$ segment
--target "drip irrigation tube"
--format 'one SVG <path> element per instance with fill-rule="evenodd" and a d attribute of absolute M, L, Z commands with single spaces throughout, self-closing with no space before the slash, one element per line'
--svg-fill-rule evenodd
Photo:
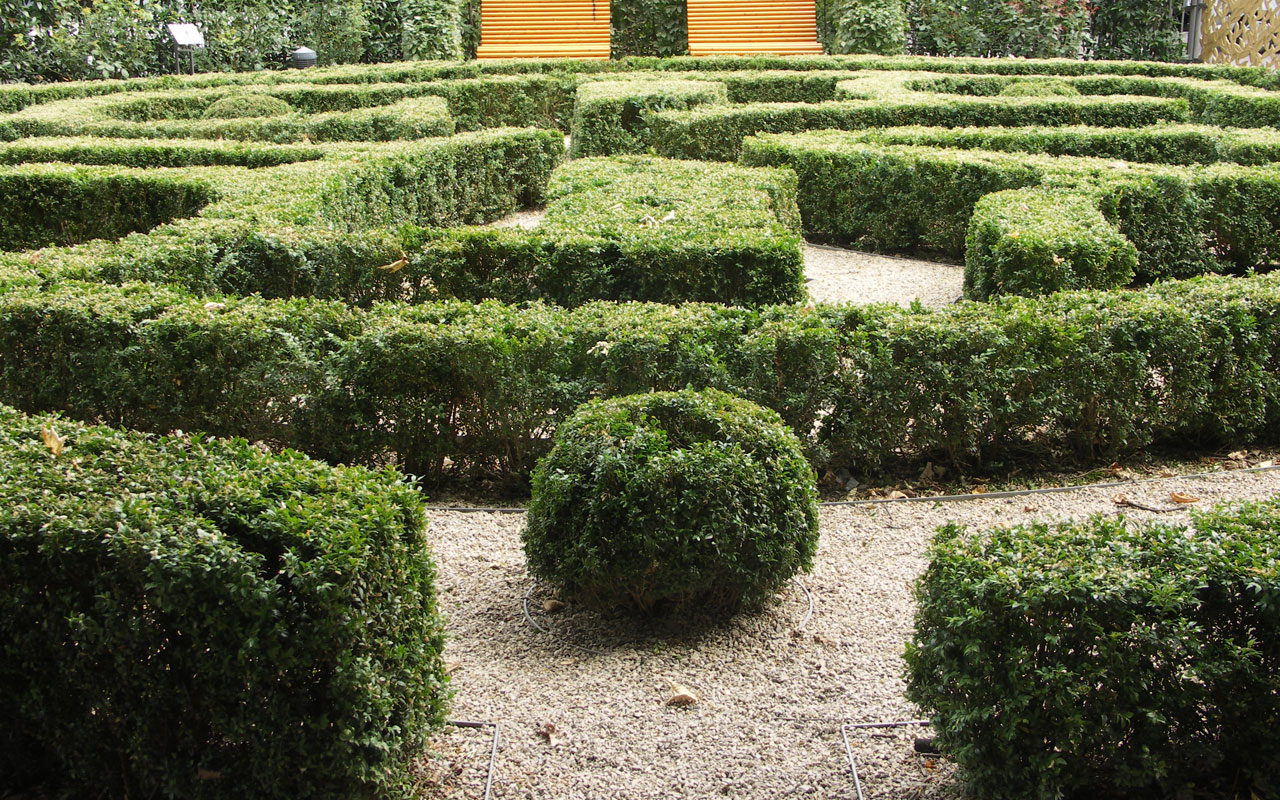
<path fill-rule="evenodd" d="M 498 723 L 483 721 L 473 721 L 451 720 L 449 724 L 459 728 L 480 729 L 490 726 L 493 730 L 493 736 L 488 771 L 485 783 L 484 800 L 490 800 L 492 791 L 499 737 Z"/>
<path fill-rule="evenodd" d="M 859 800 L 865 800 L 860 779 L 852 752 L 849 736 L 849 730 L 859 730 L 924 725 L 930 724 L 930 720 L 909 720 L 903 721 L 853 724 L 842 725 L 841 730 L 844 747 L 849 765 L 855 782 L 855 788 Z"/>

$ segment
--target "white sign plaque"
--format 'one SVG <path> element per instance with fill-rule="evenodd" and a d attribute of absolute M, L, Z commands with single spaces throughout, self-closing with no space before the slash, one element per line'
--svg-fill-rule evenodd
<path fill-rule="evenodd" d="M 205 40 L 203 35 L 196 25 L 188 23 L 168 23 L 167 27 L 177 46 L 196 49 L 205 47 Z"/>

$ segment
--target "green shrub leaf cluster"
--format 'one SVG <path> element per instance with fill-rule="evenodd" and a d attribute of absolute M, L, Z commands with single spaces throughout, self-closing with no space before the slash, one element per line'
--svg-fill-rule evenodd
<path fill-rule="evenodd" d="M 1219 791 L 1252 784 L 1260 796 L 1280 788 L 1280 762 L 1272 734 L 1280 719 L 1280 589 L 1279 500 L 1193 515 L 1191 528 L 1096 517 L 1087 521 L 974 531 L 954 526 L 941 528 L 929 551 L 930 565 L 917 585 L 915 634 L 907 650 L 908 696 L 932 714 L 942 747 L 958 760 L 968 790 L 977 798 L 1051 798 L 1092 793 Z"/>
<path fill-rule="evenodd" d="M 0 658 L 0 770 L 17 790 L 25 779 L 79 793 L 148 794 L 195 797 L 408 797 L 410 763 L 421 754 L 427 732 L 442 724 L 448 686 L 441 656 L 444 624 L 437 611 L 421 498 L 396 472 L 325 466 L 294 452 L 271 454 L 244 440 L 179 435 L 156 437 L 86 426 L 53 416 L 27 416 L 0 406 L 0 444 L 5 500 L 0 520 Z"/>
<path fill-rule="evenodd" d="M 553 586 L 560 596 L 603 611 L 619 608 L 644 614 L 700 611 L 717 615 L 760 606 L 799 572 L 810 568 L 818 541 L 817 494 L 814 475 L 795 436 L 777 414 L 721 391 L 683 391 L 634 395 L 584 404 L 558 428 L 552 449 L 534 471 L 527 528 L 521 534 L 530 573 Z"/>

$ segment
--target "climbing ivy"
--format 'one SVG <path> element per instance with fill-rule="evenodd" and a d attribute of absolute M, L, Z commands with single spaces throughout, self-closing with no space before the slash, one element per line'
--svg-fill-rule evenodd
<path fill-rule="evenodd" d="M 616 58 L 635 55 L 664 56 L 681 55 L 687 52 L 687 8 L 685 0 L 612 0 L 610 9 L 612 33 L 612 55 Z"/>

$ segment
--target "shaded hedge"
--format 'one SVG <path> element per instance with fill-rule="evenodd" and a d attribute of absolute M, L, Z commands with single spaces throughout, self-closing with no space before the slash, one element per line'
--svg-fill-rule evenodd
<path fill-rule="evenodd" d="M 179 435 L 157 438 L 82 425 L 52 416 L 26 416 L 0 406 L 0 470 L 5 476 L 0 528 L 0 706 L 0 773 L 7 788 L 94 794 L 202 797 L 409 797 L 410 763 L 422 754 L 426 734 L 442 723 L 448 682 L 441 658 L 444 624 L 438 615 L 421 498 L 396 472 L 324 466 L 294 452 L 269 454 L 248 442 Z M 58 436 L 61 452 L 51 452 L 49 435 Z"/>
<path fill-rule="evenodd" d="M 1191 528 L 1097 517 L 1086 521 L 973 531 L 952 525 L 940 529 L 929 550 L 930 565 L 916 586 L 915 634 L 907 649 L 908 697 L 931 713 L 941 746 L 956 758 L 968 791 L 978 798 L 1048 798 L 1158 790 L 1161 797 L 1195 790 L 1230 792 L 1252 785 L 1255 794 L 1268 797 L 1280 788 L 1280 759 L 1274 746 L 1274 729 L 1280 721 L 1280 544 L 1280 500 L 1193 515 Z"/>
<path fill-rule="evenodd" d="M 573 157 L 609 155 L 645 152 L 649 144 L 646 117 L 650 112 L 672 109 L 686 109 L 706 103 L 728 103 L 728 95 L 725 84 L 720 82 L 667 80 L 659 81 L 644 80 L 640 81 L 595 81 L 582 84 L 578 87 L 571 130 L 572 140 L 569 153 Z"/>

